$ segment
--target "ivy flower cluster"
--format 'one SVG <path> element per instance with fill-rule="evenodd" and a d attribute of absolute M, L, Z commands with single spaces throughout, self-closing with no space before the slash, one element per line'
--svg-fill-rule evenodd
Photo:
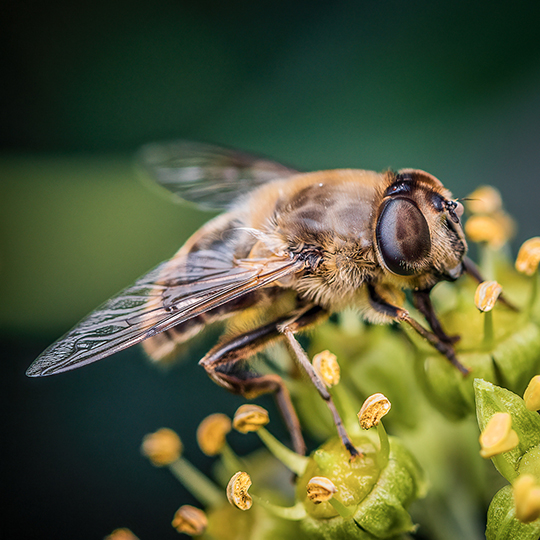
<path fill-rule="evenodd" d="M 329 391 L 359 456 L 352 458 L 338 438 L 332 416 L 312 384 L 285 373 L 286 382 L 297 408 L 302 428 L 316 444 L 308 456 L 299 455 L 272 434 L 274 419 L 268 411 L 252 402 L 241 406 L 231 418 L 219 412 L 203 419 L 195 435 L 202 452 L 216 459 L 216 473 L 211 479 L 193 466 L 183 452 L 181 440 L 173 430 L 163 428 L 145 437 L 141 451 L 155 466 L 167 467 L 201 504 L 197 507 L 182 505 L 171 520 L 177 532 L 210 540 L 321 539 L 389 539 L 478 540 L 537 540 L 540 536 L 540 310 L 539 289 L 540 237 L 525 241 L 515 261 L 510 258 L 508 244 L 516 228 L 513 220 L 503 209 L 500 194 L 492 187 L 482 187 L 470 196 L 466 231 L 475 248 L 484 282 L 479 285 L 469 277 L 438 285 L 432 294 L 435 307 L 447 334 L 461 336 L 455 347 L 458 359 L 470 371 L 466 377 L 415 333 L 405 328 L 364 324 L 353 312 L 345 312 L 318 328 L 309 339 L 309 353 L 316 374 Z M 259 439 L 264 450 L 240 456 L 226 440 L 231 430 Z M 109 539 L 130 538 L 124 529 L 113 532 Z M 277 345 L 271 353 L 282 359 L 283 351 Z"/>

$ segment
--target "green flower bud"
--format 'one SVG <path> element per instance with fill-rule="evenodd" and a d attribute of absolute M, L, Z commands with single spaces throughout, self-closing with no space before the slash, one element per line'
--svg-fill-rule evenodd
<path fill-rule="evenodd" d="M 463 419 L 474 412 L 474 393 L 472 384 L 473 379 L 470 375 L 465 377 L 443 357 L 430 351 L 430 355 L 423 356 L 421 352 L 418 359 L 420 377 L 429 401 L 441 412 L 447 417 L 453 420 Z M 490 356 L 486 353 L 469 353 L 465 355 L 458 354 L 459 360 L 476 376 L 491 380 L 496 379 L 496 373 Z"/>
<path fill-rule="evenodd" d="M 495 365 L 499 374 L 499 381 L 493 381 L 517 393 L 522 394 L 530 380 L 538 371 L 537 367 L 540 360 L 540 329 L 536 323 L 528 322 L 515 329 L 515 331 L 506 339 L 500 342 L 494 349 L 492 354 Z"/>
<path fill-rule="evenodd" d="M 486 533 L 486 540 L 537 540 L 540 536 L 540 519 L 530 523 L 524 523 L 515 518 L 515 506 L 512 486 L 505 486 L 495 495 L 491 503 L 488 511 Z"/>
<path fill-rule="evenodd" d="M 415 459 L 397 439 L 390 437 L 390 458 L 387 465 L 381 471 L 377 458 L 378 446 L 372 437 L 366 435 L 353 437 L 353 443 L 364 456 L 351 462 L 347 452 L 339 440 L 333 439 L 327 442 L 313 454 L 305 473 L 298 479 L 296 491 L 298 499 L 303 502 L 308 515 L 302 522 L 303 527 L 310 537 L 336 540 L 354 538 L 364 539 L 389 538 L 414 530 L 414 525 L 407 510 L 412 501 L 425 495 L 426 484 L 420 467 Z M 307 485 L 315 476 L 322 476 L 330 480 L 337 490 L 329 501 L 315 503 L 310 500 L 307 494 Z"/>
<path fill-rule="evenodd" d="M 480 428 L 483 431 L 491 418 L 497 413 L 508 413 L 512 419 L 512 428 L 517 434 L 519 442 L 515 448 L 493 457 L 493 462 L 498 470 L 507 480 L 512 481 L 518 476 L 521 461 L 526 454 L 540 445 L 540 416 L 535 412 L 529 411 L 526 407 L 523 399 L 507 389 L 502 388 L 480 379 L 476 379 L 474 383 L 476 398 L 477 417 Z"/>
<path fill-rule="evenodd" d="M 526 452 L 522 457 L 519 464 L 519 474 L 529 474 L 535 477 L 540 484 L 540 446 L 535 446 Z"/>

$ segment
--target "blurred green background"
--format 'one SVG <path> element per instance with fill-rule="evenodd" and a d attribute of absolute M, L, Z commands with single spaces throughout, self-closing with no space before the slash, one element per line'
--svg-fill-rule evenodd
<path fill-rule="evenodd" d="M 376 169 L 412 167 L 426 169 L 440 178 L 458 196 L 466 196 L 477 184 L 490 183 L 501 189 L 508 209 L 520 222 L 516 243 L 540 232 L 538 164 L 540 149 L 540 14 L 534 2 L 332 1 L 157 1 L 97 0 L 89 4 L 55 1 L 6 2 L 2 9 L 0 33 L 3 75 L 0 87 L 0 297 L 2 433 L 1 452 L 2 485 L 9 501 L 2 509 L 2 529 L 11 538 L 101 538 L 117 526 L 129 526 L 141 539 L 178 537 L 169 523 L 176 508 L 194 500 L 164 471 L 156 471 L 138 455 L 141 436 L 166 424 L 180 432 L 192 459 L 206 470 L 211 462 L 197 451 L 193 435 L 196 424 L 207 414 L 218 410 L 231 414 L 242 400 L 214 387 L 196 363 L 205 346 L 193 351 L 191 360 L 166 371 L 151 366 L 137 348 L 85 369 L 43 380 L 26 379 L 23 372 L 37 354 L 98 304 L 170 255 L 209 215 L 177 205 L 142 182 L 133 168 L 133 153 L 146 141 L 181 138 L 213 142 L 266 154 L 302 169 L 352 167 Z"/>

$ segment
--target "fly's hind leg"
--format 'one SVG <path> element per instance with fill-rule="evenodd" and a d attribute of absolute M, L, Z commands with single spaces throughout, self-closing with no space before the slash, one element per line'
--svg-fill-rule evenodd
<path fill-rule="evenodd" d="M 440 331 L 447 339 L 441 339 L 434 328 L 434 333 L 429 331 L 414 319 L 410 315 L 408 311 L 402 308 L 393 305 L 384 300 L 377 292 L 373 285 L 368 285 L 369 298 L 371 307 L 377 311 L 392 318 L 398 322 L 404 322 L 410 325 L 415 331 L 429 342 L 433 347 L 447 358 L 462 374 L 467 375 L 470 371 L 458 361 L 455 353 L 452 341 L 452 337 L 446 336 L 440 327 Z M 437 324 L 439 322 L 435 317 Z"/>
<path fill-rule="evenodd" d="M 304 456 L 306 449 L 305 443 L 301 431 L 301 427 L 288 390 L 282 378 L 278 374 L 258 375 L 237 368 L 239 363 L 248 359 L 271 342 L 280 336 L 277 326 L 291 319 L 292 314 L 250 331 L 243 333 L 215 346 L 199 363 L 217 384 L 236 394 L 240 394 L 250 399 L 266 393 L 275 393 L 277 403 L 291 436 L 294 450 Z"/>

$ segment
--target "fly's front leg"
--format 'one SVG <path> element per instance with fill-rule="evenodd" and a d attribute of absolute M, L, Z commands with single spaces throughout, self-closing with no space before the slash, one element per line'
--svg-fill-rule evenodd
<path fill-rule="evenodd" d="M 434 334 L 442 341 L 451 345 L 454 344 L 460 340 L 460 336 L 456 335 L 452 336 L 447 335 L 443 329 L 433 307 L 430 296 L 431 289 L 416 291 L 413 292 L 413 299 L 415 307 L 419 310 L 426 319 Z"/>
<path fill-rule="evenodd" d="M 254 375 L 246 370 L 236 369 L 239 363 L 246 360 L 260 350 L 270 342 L 280 336 L 276 326 L 289 318 L 282 318 L 271 323 L 234 337 L 212 348 L 199 363 L 216 383 L 234 393 L 239 394 L 251 399 L 266 393 L 275 393 L 277 403 L 291 436 L 294 450 L 301 455 L 305 454 L 306 448 L 298 418 L 290 397 L 290 394 L 281 377 L 275 374 L 269 375 Z"/>
<path fill-rule="evenodd" d="M 410 325 L 415 331 L 429 342 L 433 347 L 447 358 L 459 371 L 465 375 L 469 373 L 468 369 L 460 363 L 456 356 L 452 343 L 449 341 L 445 341 L 435 334 L 426 329 L 414 319 L 410 315 L 408 311 L 388 303 L 378 294 L 373 285 L 369 284 L 368 288 L 370 303 L 371 307 L 377 311 L 390 317 L 399 322 L 404 322 Z"/>
<path fill-rule="evenodd" d="M 360 456 L 346 431 L 340 416 L 326 387 L 316 372 L 309 358 L 299 342 L 295 338 L 294 333 L 301 329 L 312 322 L 313 318 L 317 316 L 319 312 L 323 312 L 322 308 L 314 307 L 305 312 L 302 316 L 283 323 L 278 327 L 279 331 L 284 335 L 294 355 L 305 371 L 308 375 L 321 396 L 327 404 L 330 410 L 339 435 L 344 445 L 350 454 L 352 460 Z"/>

